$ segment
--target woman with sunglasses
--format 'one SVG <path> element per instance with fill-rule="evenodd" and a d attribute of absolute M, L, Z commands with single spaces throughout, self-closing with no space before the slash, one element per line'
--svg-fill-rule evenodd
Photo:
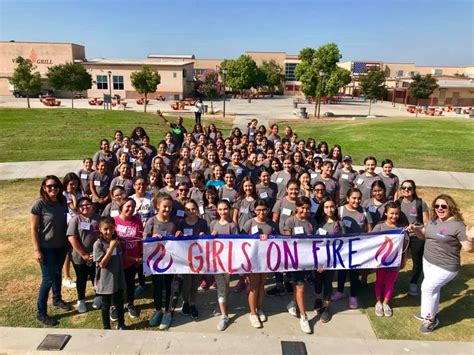
<path fill-rule="evenodd" d="M 401 197 L 396 201 L 400 206 L 400 225 L 406 227 L 412 224 L 421 227 L 429 222 L 428 208 L 427 204 L 418 197 L 416 191 L 416 183 L 412 180 L 406 180 L 401 183 Z M 412 296 L 417 296 L 418 292 L 418 282 L 423 270 L 423 259 L 424 245 L 425 241 L 416 237 L 414 233 L 409 233 L 410 240 L 409 243 L 410 252 L 413 264 L 408 294 Z"/>
<path fill-rule="evenodd" d="M 47 303 L 50 290 L 53 289 L 53 307 L 65 310 L 70 310 L 70 306 L 63 301 L 61 295 L 61 277 L 62 267 L 68 250 L 66 233 L 67 229 L 67 207 L 66 200 L 63 194 L 63 187 L 58 177 L 53 175 L 48 175 L 43 180 L 40 189 L 40 198 L 33 203 L 31 210 L 31 234 L 34 250 L 34 257 L 40 266 L 42 275 L 42 279 L 37 301 L 37 319 L 46 326 L 53 326 L 58 324 L 57 320 L 47 315 Z"/>
<path fill-rule="evenodd" d="M 93 285 L 95 277 L 95 266 L 93 262 L 93 246 L 98 237 L 99 230 L 100 216 L 94 212 L 92 201 L 89 197 L 81 197 L 78 202 L 78 208 L 80 213 L 73 217 L 68 226 L 67 233 L 68 239 L 73 248 L 72 255 L 73 266 L 77 277 L 76 287 L 78 298 L 77 307 L 78 313 L 83 313 L 87 312 L 87 308 L 85 299 L 86 288 L 88 277 Z M 92 304 L 93 309 L 99 309 L 101 305 L 101 298 L 96 296 Z"/>
<path fill-rule="evenodd" d="M 431 221 L 423 228 L 413 225 L 408 226 L 408 230 L 415 233 L 418 238 L 425 240 L 425 244 L 423 260 L 423 268 L 424 278 L 421 288 L 421 313 L 415 316 L 423 321 L 419 331 L 424 334 L 431 333 L 439 324 L 438 314 L 441 288 L 455 278 L 460 269 L 460 253 L 461 249 L 466 252 L 474 253 L 474 227 L 468 231 L 459 208 L 450 195 L 441 194 L 434 199 L 431 205 Z"/>

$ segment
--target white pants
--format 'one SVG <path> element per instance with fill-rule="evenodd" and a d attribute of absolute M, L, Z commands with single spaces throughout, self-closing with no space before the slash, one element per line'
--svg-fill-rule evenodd
<path fill-rule="evenodd" d="M 421 286 L 421 316 L 424 318 L 434 318 L 438 312 L 439 308 L 440 294 L 441 287 L 445 285 L 455 277 L 459 273 L 445 270 L 429 262 L 425 259 L 423 259 L 423 267 L 424 279 Z"/>

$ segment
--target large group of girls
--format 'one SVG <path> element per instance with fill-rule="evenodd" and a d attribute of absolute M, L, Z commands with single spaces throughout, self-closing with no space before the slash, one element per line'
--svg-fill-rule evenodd
<path fill-rule="evenodd" d="M 37 303 L 37 319 L 47 325 L 56 325 L 58 320 L 47 315 L 48 292 L 53 289 L 53 307 L 70 310 L 71 306 L 61 299 L 61 284 L 77 288 L 77 312 L 86 313 L 86 283 L 92 281 L 95 292 L 92 308 L 101 309 L 104 328 L 109 329 L 112 321 L 117 321 L 117 329 L 125 329 L 125 309 L 131 319 L 139 317 L 134 299 L 143 294 L 146 282 L 143 272 L 143 239 L 170 236 L 199 235 L 278 234 L 290 237 L 303 234 L 332 236 L 344 233 L 361 233 L 402 229 L 406 233 L 404 251 L 409 250 L 413 263 L 410 284 L 400 286 L 413 296 L 418 295 L 421 278 L 421 312 L 415 316 L 422 322 L 420 332 L 428 333 L 436 329 L 441 287 L 454 278 L 460 269 L 460 250 L 473 251 L 473 229 L 468 231 L 455 201 L 445 194 L 435 197 L 430 207 L 418 197 L 414 180 L 401 181 L 392 172 L 393 162 L 387 158 L 381 162 L 382 172 L 376 175 L 377 160 L 373 155 L 364 158 L 364 171 L 354 171 L 351 156 L 343 154 L 341 145 L 302 139 L 287 126 L 282 135 L 276 123 L 268 129 L 251 120 L 246 133 L 235 127 L 227 138 L 211 122 L 206 129 L 198 122 L 189 133 L 179 117 L 174 124 L 158 113 L 170 130 L 155 148 L 143 128 L 138 126 L 129 137 L 117 130 L 111 140 L 103 139 L 94 157 L 85 159 L 81 170 L 66 175 L 62 181 L 52 175 L 44 177 L 40 190 L 40 197 L 31 208 L 32 237 L 36 259 L 41 266 L 42 280 Z M 240 275 L 233 291 L 248 296 L 249 320 L 252 327 L 259 328 L 268 320 L 264 310 L 267 296 L 293 295 L 286 311 L 298 318 L 302 332 L 311 333 L 304 297 L 305 286 L 312 285 L 314 296 L 312 308 L 320 317 L 321 323 L 331 320 L 331 303 L 345 298 L 344 287 L 347 277 L 350 283 L 349 307 L 357 310 L 359 289 L 367 286 L 367 275 L 374 270 L 326 270 L 319 268 L 311 272 L 303 271 L 273 274 L 255 273 Z M 214 312 L 218 330 L 225 330 L 229 323 L 228 310 L 229 274 L 151 275 L 152 291 L 155 311 L 149 320 L 150 326 L 168 330 L 172 323 L 174 283 L 182 285 L 182 313 L 194 319 L 199 317 L 196 299 L 199 290 L 216 289 L 218 305 Z M 400 267 L 375 269 L 375 315 L 392 317 L 390 302 Z M 72 262 L 77 280 L 71 281 L 68 266 Z M 268 276 L 274 276 L 274 285 L 265 288 Z M 63 264 L 67 273 L 62 280 Z M 333 281 L 337 281 L 337 288 L 333 291 Z"/>

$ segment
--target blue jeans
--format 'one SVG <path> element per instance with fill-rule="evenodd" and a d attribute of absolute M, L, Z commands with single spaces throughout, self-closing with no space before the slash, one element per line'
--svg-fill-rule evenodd
<path fill-rule="evenodd" d="M 61 291 L 62 269 L 67 253 L 67 246 L 60 248 L 41 248 L 41 252 L 43 255 L 43 261 L 40 266 L 41 268 L 42 278 L 37 301 L 37 313 L 39 316 L 43 316 L 47 315 L 47 301 L 51 287 L 53 291 L 53 304 L 61 300 Z"/>

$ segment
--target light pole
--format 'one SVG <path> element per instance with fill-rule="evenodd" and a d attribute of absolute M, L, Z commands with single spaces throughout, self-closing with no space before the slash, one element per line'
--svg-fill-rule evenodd
<path fill-rule="evenodd" d="M 109 89 L 109 97 L 110 95 L 109 101 L 110 99 L 109 106 L 111 110 L 111 98 L 112 90 L 112 86 L 111 75 L 112 73 L 109 69 L 108 73 L 108 77 Z"/>
<path fill-rule="evenodd" d="M 223 86 L 224 95 L 223 106 L 223 118 L 227 117 L 226 116 L 226 86 L 225 82 L 228 71 L 226 68 L 224 68 L 217 66 L 217 68 L 222 76 Z"/>
<path fill-rule="evenodd" d="M 319 76 L 320 80 L 319 83 L 320 89 L 322 89 L 322 82 L 324 75 L 324 73 L 321 69 L 319 72 Z M 320 119 L 320 112 L 321 102 L 321 98 L 319 98 L 318 101 L 318 111 L 317 118 Z M 321 92 L 321 90 L 319 91 Z"/>
<path fill-rule="evenodd" d="M 400 76 L 398 76 L 397 75 L 396 80 L 395 86 L 393 91 L 392 106 L 395 107 L 395 98 L 398 86 L 399 86 Z"/>

